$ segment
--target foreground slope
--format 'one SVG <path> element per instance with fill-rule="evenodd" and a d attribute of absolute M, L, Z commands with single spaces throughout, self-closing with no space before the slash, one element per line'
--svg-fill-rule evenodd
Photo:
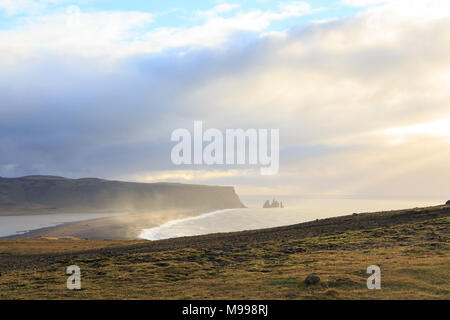
<path fill-rule="evenodd" d="M 148 242 L 144 241 L 90 241 L 71 239 L 33 239 L 0 241 L 0 298 L 67 299 L 79 298 L 86 299 L 108 298 L 131 299 L 139 298 L 150 299 L 337 299 L 450 299 L 450 251 L 449 244 L 450 222 L 450 205 L 427 208 L 355 215 L 321 220 L 285 227 Z M 66 289 L 65 267 L 72 264 L 80 266 L 82 273 L 82 290 L 74 292 Z M 367 275 L 366 270 L 369 265 L 380 265 L 382 275 L 382 290 L 368 290 L 366 286 Z M 319 275 L 322 281 L 317 285 L 308 286 L 303 283 L 304 278 L 311 273 Z"/>

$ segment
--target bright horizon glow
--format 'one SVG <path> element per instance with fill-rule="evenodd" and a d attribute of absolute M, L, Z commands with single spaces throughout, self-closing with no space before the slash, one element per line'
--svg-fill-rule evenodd
<path fill-rule="evenodd" d="M 450 136 L 450 118 L 446 119 L 440 120 L 430 122 L 417 124 L 409 126 L 391 128 L 385 130 L 381 132 L 388 135 L 427 135 L 445 137 Z"/>

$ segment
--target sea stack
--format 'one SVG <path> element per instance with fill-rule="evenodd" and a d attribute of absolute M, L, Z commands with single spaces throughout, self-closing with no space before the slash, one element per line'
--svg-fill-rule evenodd
<path fill-rule="evenodd" d="M 271 208 L 279 208 L 280 206 L 279 202 L 277 200 L 273 199 L 272 201 Z"/>
<path fill-rule="evenodd" d="M 266 200 L 263 206 L 263 208 L 284 208 L 283 203 L 278 201 L 275 199 L 274 198 L 270 204 L 270 201 L 268 200 Z"/>

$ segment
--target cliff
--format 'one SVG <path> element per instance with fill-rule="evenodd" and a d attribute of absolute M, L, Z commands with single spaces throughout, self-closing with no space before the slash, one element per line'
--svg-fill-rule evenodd
<path fill-rule="evenodd" d="M 0 213 L 5 214 L 15 213 L 58 212 L 142 212 L 153 210 L 181 208 L 185 209 L 216 210 L 228 208 L 237 208 L 244 207 L 236 193 L 233 187 L 179 184 L 180 183 L 140 183 L 111 181 L 94 178 L 72 179 L 50 176 L 28 176 L 19 178 L 0 178 Z"/>

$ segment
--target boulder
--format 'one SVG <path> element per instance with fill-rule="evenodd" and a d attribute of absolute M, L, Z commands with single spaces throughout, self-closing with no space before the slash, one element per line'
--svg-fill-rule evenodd
<path fill-rule="evenodd" d="M 312 274 L 306 277 L 304 281 L 306 285 L 315 285 L 319 283 L 320 281 L 320 277 L 316 275 Z"/>
<path fill-rule="evenodd" d="M 284 248 L 285 247 L 281 247 L 277 249 L 278 252 L 287 253 L 287 254 L 294 253 L 295 253 L 294 248 L 290 247 Z"/>

